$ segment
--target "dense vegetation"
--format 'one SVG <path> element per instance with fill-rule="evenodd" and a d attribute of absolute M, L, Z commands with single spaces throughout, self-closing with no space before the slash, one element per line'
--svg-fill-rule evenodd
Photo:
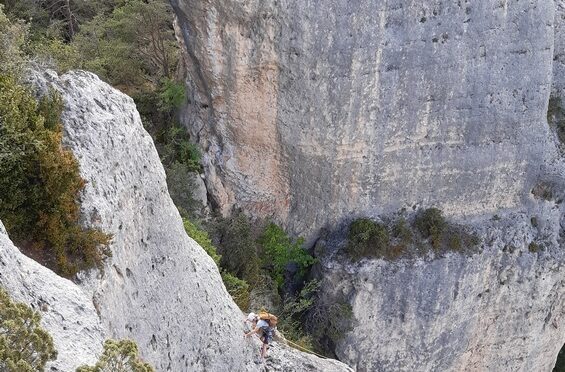
<path fill-rule="evenodd" d="M 153 372 L 154 370 L 151 365 L 141 360 L 139 356 L 139 352 L 137 344 L 131 340 L 115 340 L 109 339 L 105 341 L 103 352 L 98 361 L 94 366 L 80 366 L 75 372 Z"/>
<path fill-rule="evenodd" d="M 102 260 L 109 252 L 103 248 L 108 242 L 110 237 L 96 229 L 87 229 L 80 226 L 78 197 L 85 184 L 80 176 L 78 164 L 71 151 L 64 149 L 61 144 L 62 128 L 59 119 L 62 107 L 59 97 L 55 94 L 45 96 L 38 102 L 28 89 L 18 83 L 14 74 L 0 73 L 0 217 L 13 240 L 30 255 L 64 275 L 72 275 L 79 270 L 101 264 Z"/>
<path fill-rule="evenodd" d="M 293 239 L 287 235 L 281 227 L 273 223 L 261 221 L 251 222 L 247 216 L 242 213 L 234 213 L 233 217 L 225 219 L 217 218 L 208 222 L 205 227 L 212 232 L 212 238 L 203 228 L 185 219 L 185 228 L 188 234 L 199 243 L 212 258 L 218 266 L 227 289 L 238 305 L 244 311 L 258 310 L 269 303 L 269 311 L 280 314 L 278 328 L 287 339 L 309 349 L 313 349 L 331 356 L 336 343 L 352 327 L 352 317 L 351 308 L 344 299 L 337 301 L 325 300 L 319 291 L 320 285 L 319 281 L 309 278 L 310 269 L 316 261 L 303 247 L 303 238 Z"/>
<path fill-rule="evenodd" d="M 415 256 L 425 254 L 430 251 L 441 254 L 450 251 L 473 251 L 479 243 L 479 239 L 461 226 L 449 223 L 438 208 L 429 208 L 417 212 L 410 223 L 401 215 L 385 219 L 380 223 L 368 218 L 360 218 L 353 221 L 349 226 L 347 243 L 345 247 L 345 251 L 351 259 L 356 261 L 362 258 L 377 258 L 394 259 L 404 256 Z"/>
<path fill-rule="evenodd" d="M 0 371 L 11 372 L 30 372 L 43 370 L 47 362 L 56 358 L 57 353 L 54 347 L 52 338 L 47 332 L 40 327 L 41 318 L 38 312 L 34 311 L 25 304 L 13 302 L 4 289 L 0 288 Z"/>
<path fill-rule="evenodd" d="M 136 103 L 145 127 L 153 138 L 166 170 L 172 197 L 184 216 L 196 217 L 203 207 L 192 199 L 190 191 L 193 186 L 189 173 L 201 172 L 199 148 L 191 141 L 185 129 L 177 121 L 177 110 L 187 99 L 180 64 L 180 51 L 174 36 L 172 9 L 166 0 L 98 0 L 89 1 L 67 0 L 22 1 L 1 0 L 12 25 L 11 29 L 0 32 L 3 49 L 17 49 L 18 53 L 11 53 L 8 57 L 0 56 L 0 62 L 10 61 L 12 66 L 22 66 L 22 61 L 31 61 L 35 64 L 50 66 L 62 72 L 72 68 L 79 68 L 94 72 L 107 82 L 132 96 Z M 0 29 L 4 22 L 0 18 Z M 29 36 L 23 39 L 22 33 Z"/>

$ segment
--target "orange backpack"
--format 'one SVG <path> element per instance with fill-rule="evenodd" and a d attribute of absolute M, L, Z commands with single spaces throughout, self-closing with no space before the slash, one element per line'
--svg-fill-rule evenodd
<path fill-rule="evenodd" d="M 259 319 L 264 320 L 268 322 L 270 327 L 273 328 L 275 328 L 278 322 L 278 318 L 274 315 L 264 311 L 263 311 L 259 313 Z"/>

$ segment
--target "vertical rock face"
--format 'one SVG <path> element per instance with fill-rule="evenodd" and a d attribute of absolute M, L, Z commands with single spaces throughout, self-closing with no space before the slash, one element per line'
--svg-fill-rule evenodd
<path fill-rule="evenodd" d="M 183 39 L 194 97 L 186 121 L 207 148 L 208 188 L 224 211 L 236 204 L 257 215 L 273 215 L 297 233 L 313 236 L 321 226 L 334 224 L 353 214 L 376 215 L 415 205 L 437 205 L 450 216 L 475 215 L 520 206 L 539 175 L 539 164 L 544 161 L 549 134 L 545 117 L 552 81 L 554 35 L 558 19 L 553 1 L 458 1 L 328 1 L 321 3 L 289 0 L 275 1 L 173 0 L 179 24 L 179 36 Z"/>
<path fill-rule="evenodd" d="M 87 313 L 86 325 L 94 329 L 84 342 L 73 333 L 64 343 L 62 338 L 75 329 L 85 332 L 82 321 L 64 332 L 60 329 L 66 326 L 66 313 L 61 312 L 63 319 L 54 319 L 56 314 L 44 314 L 47 330 L 55 335 L 63 371 L 71 371 L 79 364 L 90 362 L 101 349 L 102 337 L 134 339 L 140 347 L 141 355 L 160 371 L 254 371 L 262 369 L 252 362 L 258 348 L 258 340 L 243 340 L 242 314 L 226 291 L 215 263 L 184 231 L 181 219 L 167 192 L 164 171 L 152 141 L 144 129 L 132 99 L 109 86 L 90 73 L 77 71 L 59 77 L 53 73 L 37 74 L 32 79 L 40 92 L 54 87 L 62 95 L 65 107 L 62 118 L 65 132 L 63 143 L 72 150 L 79 162 L 81 174 L 87 183 L 82 198 L 82 211 L 87 225 L 96 226 L 113 235 L 110 247 L 113 256 L 107 260 L 104 271 L 80 275 L 80 288 L 57 277 L 68 285 L 69 291 L 53 309 L 72 307 L 63 311 Z M 0 239 L 0 260 L 14 270 L 0 273 L 0 284 L 7 285 L 10 293 L 32 304 L 38 296 L 46 295 L 48 304 L 60 291 L 50 288 L 55 275 L 44 268 L 30 279 L 25 276 L 27 268 L 16 265 L 17 259 L 10 258 L 17 250 Z M 349 371 L 348 367 L 336 361 L 327 361 L 277 345 L 270 363 L 280 370 L 333 371 Z M 87 359 L 73 358 L 96 342 Z M 29 289 L 30 285 L 34 286 L 45 274 L 47 281 Z M 4 262 L 4 250 L 8 249 L 8 263 Z M 26 265 L 38 266 L 25 257 Z M 94 308 L 96 318 L 91 320 Z"/>

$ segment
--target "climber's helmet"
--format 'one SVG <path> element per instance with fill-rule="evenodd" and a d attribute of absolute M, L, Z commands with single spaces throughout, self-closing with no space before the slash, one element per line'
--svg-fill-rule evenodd
<path fill-rule="evenodd" d="M 258 317 L 256 313 L 250 312 L 252 313 L 249 313 L 247 317 L 247 321 L 252 322 L 256 322 Z"/>

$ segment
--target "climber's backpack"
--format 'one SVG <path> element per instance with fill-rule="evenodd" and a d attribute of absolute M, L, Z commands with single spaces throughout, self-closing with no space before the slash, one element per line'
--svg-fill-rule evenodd
<path fill-rule="evenodd" d="M 267 312 L 260 312 L 259 317 L 259 319 L 264 320 L 268 322 L 270 327 L 273 328 L 275 328 L 276 327 L 278 322 L 278 318 L 274 315 Z"/>

